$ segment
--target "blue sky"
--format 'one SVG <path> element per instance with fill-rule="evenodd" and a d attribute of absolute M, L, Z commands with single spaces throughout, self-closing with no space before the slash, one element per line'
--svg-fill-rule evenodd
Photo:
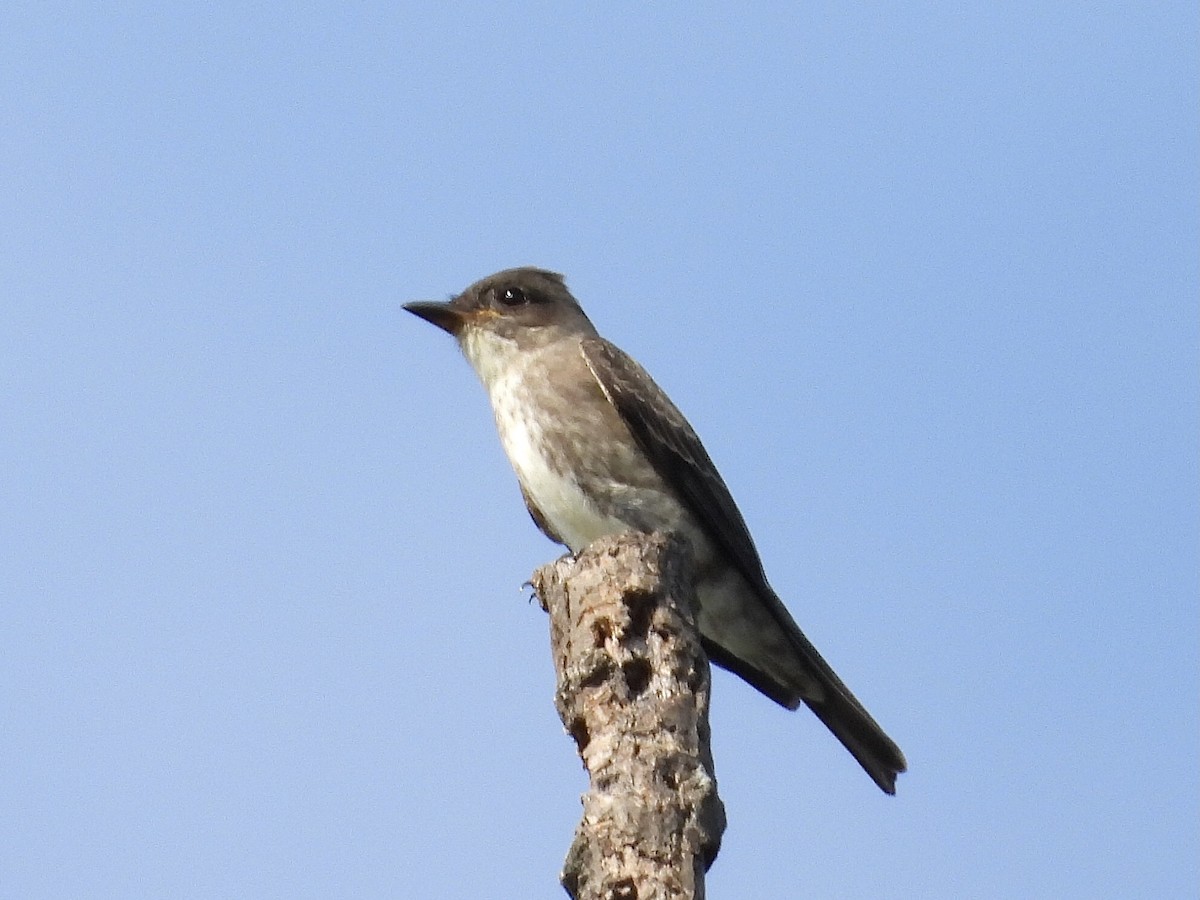
<path fill-rule="evenodd" d="M 521 583 L 558 552 L 527 520 L 480 388 L 448 338 L 400 311 L 403 300 L 445 297 L 493 269 L 532 263 L 562 271 L 602 332 L 640 359 L 692 419 L 742 507 L 775 586 L 805 630 L 905 750 L 912 770 L 887 799 L 808 713 L 786 714 L 725 673 L 715 676 L 713 749 L 730 828 L 709 880 L 712 897 L 1182 897 L 1196 894 L 1200 853 L 1198 333 L 1200 270 L 1198 14 L 1194 3 L 566 6 L 558 4 L 102 4 L 8 3 L 0 14 L 0 210 L 0 897 L 561 897 L 555 878 L 577 819 L 584 774 L 554 714 L 545 618 Z"/>

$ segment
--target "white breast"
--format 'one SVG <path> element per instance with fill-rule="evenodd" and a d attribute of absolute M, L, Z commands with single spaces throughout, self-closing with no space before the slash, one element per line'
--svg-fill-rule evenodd
<path fill-rule="evenodd" d="M 462 347 L 488 391 L 504 450 L 524 489 L 550 528 L 575 552 L 598 537 L 627 530 L 619 519 L 601 514 L 572 477 L 560 473 L 549 465 L 545 453 L 545 435 L 538 423 L 539 417 L 531 406 L 533 396 L 528 387 L 531 381 L 544 381 L 548 376 L 547 362 L 542 355 L 564 349 L 528 349 L 518 354 L 515 343 L 481 330 L 468 335 Z"/>
<path fill-rule="evenodd" d="M 549 464 L 544 451 L 545 437 L 535 418 L 524 414 L 528 408 L 520 402 L 522 388 L 519 378 L 510 377 L 497 381 L 491 393 L 498 428 L 505 451 L 524 489 L 549 526 L 572 550 L 577 551 L 602 535 L 621 532 L 626 528 L 620 520 L 601 514 L 570 475 L 561 474 Z"/>

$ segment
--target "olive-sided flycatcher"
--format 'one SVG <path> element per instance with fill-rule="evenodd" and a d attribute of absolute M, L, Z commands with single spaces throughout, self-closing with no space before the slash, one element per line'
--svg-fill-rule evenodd
<path fill-rule="evenodd" d="M 674 531 L 689 540 L 696 560 L 697 618 L 705 649 L 714 663 L 731 670 L 774 701 L 793 710 L 803 701 L 845 746 L 881 789 L 894 794 L 896 775 L 906 769 L 905 757 L 810 643 L 768 583 L 751 535 L 725 484 L 688 421 L 638 363 L 600 335 L 558 274 L 531 267 L 503 271 L 478 281 L 449 302 L 412 302 L 404 308 L 453 335 L 488 391 L 503 446 L 516 473 L 527 508 L 540 530 L 575 553 L 601 536 L 631 531 Z"/>

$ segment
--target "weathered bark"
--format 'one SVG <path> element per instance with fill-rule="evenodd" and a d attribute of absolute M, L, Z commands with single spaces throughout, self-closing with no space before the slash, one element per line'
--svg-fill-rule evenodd
<path fill-rule="evenodd" d="M 704 875 L 717 853 L 725 823 L 724 809 L 717 794 L 709 738 L 710 671 L 694 620 L 694 590 L 688 546 L 673 536 L 630 534 L 596 541 L 575 558 L 565 557 L 534 572 L 532 584 L 550 619 L 551 644 L 557 676 L 556 706 L 590 776 L 590 787 L 583 797 L 583 815 L 560 878 L 569 895 L 580 900 L 697 900 L 704 897 Z"/>

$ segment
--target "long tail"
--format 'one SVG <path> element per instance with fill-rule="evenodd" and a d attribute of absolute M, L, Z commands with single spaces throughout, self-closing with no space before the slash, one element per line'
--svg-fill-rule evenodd
<path fill-rule="evenodd" d="M 762 665 L 756 666 L 711 640 L 705 639 L 704 646 L 712 662 L 735 673 L 771 699 L 792 711 L 803 701 L 841 742 L 883 791 L 894 795 L 896 775 L 907 770 L 903 754 L 795 625 L 791 622 L 787 632 L 795 652 L 787 654 L 786 664 L 775 668 L 776 675 L 767 675 Z"/>
<path fill-rule="evenodd" d="M 801 696 L 804 702 L 841 742 L 882 790 L 891 795 L 895 794 L 896 776 L 907 769 L 905 757 L 897 745 L 888 736 L 797 627 L 792 636 L 807 671 L 806 681 L 815 681 L 820 688 L 816 696 Z"/>
<path fill-rule="evenodd" d="M 905 758 L 899 748 L 851 695 L 848 703 L 845 698 L 833 696 L 819 701 L 804 700 L 806 704 L 850 752 L 880 788 L 890 795 L 895 795 L 895 782 L 897 775 L 907 769 Z"/>
<path fill-rule="evenodd" d="M 712 662 L 737 674 L 768 697 L 788 709 L 797 709 L 802 700 L 843 744 L 882 790 L 894 795 L 896 776 L 907 769 L 904 755 L 850 691 L 799 628 L 779 598 L 764 580 L 752 587 L 731 571 L 732 580 L 709 590 L 700 619 L 703 644 Z"/>

